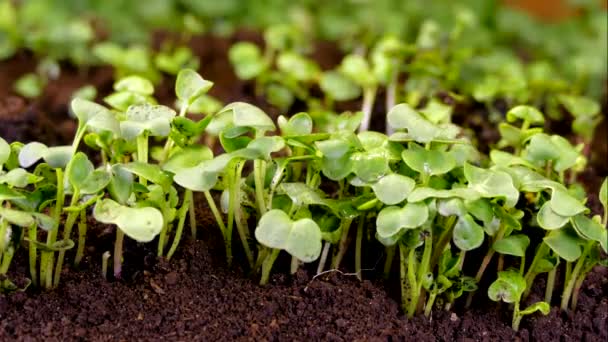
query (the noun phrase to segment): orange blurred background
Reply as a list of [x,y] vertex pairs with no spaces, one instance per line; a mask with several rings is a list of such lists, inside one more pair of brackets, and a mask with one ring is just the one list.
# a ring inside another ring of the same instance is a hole
[[[512,7],[525,10],[538,17],[551,21],[562,19],[577,14],[577,9],[566,0],[503,0],[504,3]],[[604,9],[608,8],[608,0],[596,0],[601,4]]]

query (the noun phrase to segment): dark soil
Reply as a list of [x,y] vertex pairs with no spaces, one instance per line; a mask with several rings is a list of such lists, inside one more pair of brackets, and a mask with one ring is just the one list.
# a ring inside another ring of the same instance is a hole
[[[430,320],[423,317],[407,320],[399,311],[396,292],[379,281],[358,281],[353,275],[334,272],[313,279],[311,270],[302,270],[294,277],[287,276],[280,266],[289,263],[279,260],[277,272],[267,287],[258,286],[255,279],[237,266],[228,269],[223,263],[217,229],[201,207],[199,220],[200,240],[183,244],[172,262],[156,261],[153,244],[140,245],[127,241],[123,279],[106,281],[100,274],[101,254],[113,246],[114,230],[91,222],[87,254],[80,270],[65,270],[60,287],[52,292],[41,292],[35,289],[0,297],[0,341],[27,340],[155,340],[161,339],[186,341],[193,340],[412,340],[427,341],[476,340],[603,341],[608,340],[608,270],[596,269],[584,283],[576,314],[565,314],[554,308],[549,316],[525,318],[518,334],[510,329],[510,310],[496,305],[480,292],[472,309],[467,311],[456,307],[454,312],[436,311]],[[67,104],[73,91],[86,84],[98,87],[99,100],[112,90],[112,70],[108,68],[78,69],[63,65],[60,78],[50,82],[41,98],[31,102],[16,96],[11,89],[12,83],[20,76],[35,69],[35,57],[23,51],[9,61],[0,62],[0,136],[9,141],[39,141],[52,145],[71,143],[75,122],[67,115]],[[227,59],[227,49],[234,40],[247,40],[262,44],[259,34],[243,31],[230,38],[196,37],[191,42],[192,49],[201,59],[200,73],[216,83],[210,93],[225,102],[244,101],[255,104],[274,117],[282,113],[254,94],[252,84],[237,79]],[[592,148],[591,166],[579,178],[594,195],[608,169],[606,165],[606,133],[599,130],[599,134]],[[484,108],[460,108],[455,114],[457,120],[476,132],[481,146],[488,146],[497,140],[496,130],[488,122]],[[330,68],[339,63],[341,55],[332,44],[319,43],[314,55],[324,69]],[[157,88],[156,96],[161,103],[172,104],[174,78],[166,76]],[[27,274],[27,251],[21,248],[12,267],[12,276]],[[385,112],[383,96],[380,92],[374,110],[378,119]],[[544,279],[539,279],[532,298],[539,298],[544,289]],[[385,120],[374,120],[371,126],[383,131]],[[340,109],[356,110],[358,102],[342,104]],[[373,269],[377,262],[368,260],[367,265]],[[368,276],[374,278],[376,273],[370,270]]]
[[[40,340],[57,341],[80,340],[106,341],[157,340],[179,341],[242,340],[320,340],[341,341],[345,340],[492,341],[502,340],[541,341],[605,341],[608,337],[608,274],[605,269],[597,270],[589,276],[582,289],[578,312],[574,315],[562,314],[555,308],[548,317],[535,316],[525,319],[518,334],[510,329],[510,310],[488,301],[481,293],[471,310],[465,312],[458,308],[453,312],[436,311],[430,320],[420,316],[408,321],[400,312],[397,303],[378,282],[359,281],[351,275],[335,272],[313,278],[303,269],[293,277],[276,272],[268,286],[261,287],[236,266],[231,269],[226,268],[221,259],[222,251],[208,248],[217,245],[216,228],[205,217],[199,217],[202,240],[184,243],[172,262],[156,261],[150,248],[129,242],[125,255],[125,272],[123,281],[105,281],[100,274],[100,258],[103,251],[111,248],[113,233],[111,228],[93,224],[87,257],[80,271],[65,271],[59,288],[50,292],[29,291],[0,297],[0,341]],[[21,249],[16,262],[18,272],[27,272],[26,250]],[[542,289],[539,285],[531,298],[539,297]]]

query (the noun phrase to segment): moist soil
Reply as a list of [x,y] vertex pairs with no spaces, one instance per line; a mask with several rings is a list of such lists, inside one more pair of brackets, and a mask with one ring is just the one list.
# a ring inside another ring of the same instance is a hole
[[[96,223],[91,219],[87,255],[78,271],[65,269],[60,286],[53,291],[43,292],[34,289],[0,297],[0,341],[38,340],[53,341],[83,340],[102,341],[166,340],[170,341],[255,340],[277,340],[382,341],[405,340],[430,341],[490,341],[507,340],[530,341],[605,341],[608,337],[608,273],[606,269],[597,269],[589,275],[582,288],[577,313],[562,313],[555,307],[548,316],[525,317],[519,332],[510,330],[510,308],[491,302],[480,292],[472,308],[466,311],[458,306],[451,312],[436,310],[431,318],[419,317],[409,320],[400,312],[395,296],[379,281],[358,281],[351,273],[329,272],[314,278],[310,269],[303,268],[294,276],[286,275],[288,260],[279,260],[269,285],[261,286],[236,263],[229,269],[224,263],[219,233],[205,207],[197,209],[200,233],[197,241],[185,240],[172,261],[158,260],[154,255],[153,244],[143,245],[130,241],[126,244],[123,280],[104,279],[100,273],[101,253],[112,248],[114,229]],[[21,248],[15,261],[13,274],[27,274],[27,251]],[[538,301],[542,295],[545,283],[539,278],[528,301]]]
[[[114,229],[90,220],[87,254],[79,270],[65,268],[59,288],[46,292],[34,289],[0,296],[0,341],[25,340],[182,340],[414,340],[427,341],[476,340],[603,341],[608,340],[608,270],[599,267],[589,275],[582,288],[577,313],[562,313],[555,306],[548,316],[525,317],[518,333],[510,329],[511,311],[505,306],[489,301],[483,293],[478,294],[472,308],[466,311],[457,305],[452,312],[436,310],[430,319],[419,317],[409,320],[399,311],[399,292],[393,287],[397,279],[390,280],[387,288],[375,271],[382,253],[373,248],[365,263],[367,281],[359,282],[353,274],[334,271],[314,278],[314,267],[303,268],[293,277],[287,275],[289,260],[278,260],[270,284],[264,287],[257,285],[257,278],[240,267],[243,260],[237,253],[235,265],[229,268],[224,264],[222,243],[206,206],[197,209],[199,221],[198,241],[185,240],[171,262],[155,258],[154,244],[142,245],[130,241],[126,242],[123,278],[105,280],[100,273],[102,252],[113,249]],[[60,78],[50,81],[41,97],[33,101],[20,98],[11,89],[13,82],[22,75],[35,69],[36,57],[27,52],[22,52],[11,59],[0,63],[0,136],[9,141],[40,141],[50,145],[70,144],[76,124],[69,116],[67,106],[73,91],[86,84],[93,84],[98,90],[98,102],[112,90],[113,72],[110,67],[95,67],[81,70],[63,64]],[[246,40],[262,44],[261,36],[255,32],[241,31],[229,38],[202,36],[192,38],[191,47],[201,60],[201,74],[215,82],[210,94],[225,102],[244,101],[257,105],[274,117],[282,113],[254,94],[253,84],[239,80],[234,74],[227,58],[227,50],[234,41]],[[578,177],[590,193],[590,204],[596,213],[601,208],[595,199],[602,179],[608,172],[606,164],[606,121],[605,119],[591,148],[590,167]],[[478,105],[455,108],[454,120],[476,132],[479,146],[489,146],[498,140],[497,130],[487,121],[487,110]],[[325,70],[340,62],[341,54],[334,45],[320,42],[312,55]],[[174,77],[166,76],[155,91],[160,103],[172,105]],[[10,275],[16,277],[27,274],[27,250],[18,250]],[[528,301],[541,300],[544,289],[544,280],[539,278]],[[374,109],[377,119],[386,111],[380,96]],[[359,102],[340,104],[340,110],[357,110]],[[371,127],[383,132],[384,120],[373,120]],[[167,34],[156,34],[153,45],[158,47]],[[300,111],[297,103],[289,112]],[[12,279],[19,283],[25,279]]]

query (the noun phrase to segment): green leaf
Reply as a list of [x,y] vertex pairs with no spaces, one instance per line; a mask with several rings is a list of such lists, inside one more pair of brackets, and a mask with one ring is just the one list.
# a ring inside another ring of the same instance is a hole
[[299,206],[306,205],[327,205],[326,196],[321,190],[315,189],[310,187],[304,183],[300,182],[288,182],[284,183],[281,183],[278,190],[283,193],[287,195],[292,201],[295,205]]
[[308,218],[304,218],[296,221],[292,221],[287,214],[282,211],[277,209],[272,209],[262,216],[255,231],[255,236],[258,242],[268,247],[285,250],[293,256],[305,262],[311,262],[317,259],[321,253],[322,243],[322,234],[320,228],[315,222]]
[[556,213],[552,208],[550,202],[545,202],[537,214],[536,217],[538,224],[544,229],[549,230],[553,230],[558,229],[564,226],[568,222],[569,218],[568,216],[562,216]]
[[119,92],[124,91],[136,93],[144,95],[152,95],[154,92],[154,87],[152,83],[147,79],[143,77],[136,75],[132,75],[130,76],[124,77],[115,82],[113,86],[114,90]]
[[38,251],[43,252],[53,252],[66,251],[72,249],[75,245],[74,241],[70,239],[63,239],[53,243],[49,245],[45,243],[37,241],[28,241],[33,243],[37,247]]
[[452,106],[444,104],[433,97],[421,112],[428,120],[434,124],[438,124],[442,122],[450,122],[453,109]]
[[277,66],[279,70],[289,75],[299,81],[307,82],[315,79],[320,72],[320,69],[316,63],[293,52],[281,52],[277,58]]
[[438,200],[436,205],[438,213],[442,216],[456,216],[460,217],[466,214],[466,209],[464,204],[462,200],[458,198],[450,198],[448,199],[442,199]]
[[577,199],[571,195],[565,190],[558,188],[554,188],[552,194],[550,202],[552,210],[559,215],[564,216],[570,217],[581,213],[588,212],[588,209]]
[[267,66],[262,57],[259,49],[255,44],[248,42],[239,42],[232,45],[228,54],[230,62],[235,68],[235,72],[240,79],[245,80],[249,80],[255,78],[265,70]]
[[111,183],[112,177],[107,171],[103,170],[95,170],[89,173],[81,186],[80,191],[82,195],[88,195],[97,193],[105,188]]
[[94,168],[93,164],[83,152],[77,152],[74,156],[71,162],[71,166],[67,175],[68,179],[70,183],[74,188],[79,189],[85,184],[85,181],[89,175],[93,172]]
[[114,164],[111,169],[111,180],[108,186],[108,191],[112,198],[122,204],[126,203],[130,196],[132,192],[133,180],[133,174],[124,168],[123,164]]
[[596,101],[587,97],[581,96],[569,95],[563,94],[558,96],[558,100],[566,109],[570,113],[575,117],[591,117],[595,116],[599,114],[601,110],[600,104]]
[[606,228],[601,225],[600,223],[593,219],[589,218],[582,214],[580,214],[575,216],[570,219],[572,224],[574,228],[580,236],[586,239],[595,241],[599,242],[604,251],[607,252],[608,236]]
[[387,119],[390,126],[394,129],[406,129],[409,135],[417,142],[426,143],[430,142],[440,135],[440,130],[415,110],[407,104],[398,104],[389,111],[387,115]]
[[581,255],[581,243],[584,241],[579,238],[569,229],[560,229],[552,231],[548,236],[542,239],[554,252],[567,261],[572,262],[577,260]]
[[211,160],[205,161],[194,167],[182,169],[177,172],[173,178],[176,183],[185,188],[188,189],[201,192],[211,190],[215,185],[217,183],[219,174],[233,158],[233,156],[229,154],[223,154]]
[[506,172],[494,170],[488,170],[476,167],[466,163],[464,165],[464,174],[469,183],[469,187],[478,192],[482,197],[489,198],[500,197],[504,198],[508,207],[514,207],[519,199],[519,191],[515,188],[512,177]]
[[528,315],[536,312],[539,311],[544,315],[548,315],[550,311],[550,305],[546,302],[537,302],[532,304],[525,309],[520,311],[520,315]]
[[546,162],[558,159],[560,155],[560,152],[551,139],[550,136],[544,133],[539,133],[532,136],[526,149],[526,159],[537,164],[542,165]]
[[120,124],[111,111],[105,107],[94,102],[79,98],[74,98],[70,104],[71,110],[78,119],[81,125],[86,125],[92,132],[99,133],[105,131],[111,132],[117,137],[120,133]]
[[213,159],[213,153],[207,146],[201,145],[192,145],[180,149],[172,154],[169,158],[162,166],[163,170],[171,172],[175,174],[180,170],[193,167],[204,161]]
[[518,119],[525,121],[531,124],[544,124],[544,116],[540,111],[533,107],[525,105],[520,105],[515,107],[508,111],[506,115],[507,121],[512,122],[516,121]]
[[599,200],[603,206],[604,208],[604,215],[608,216],[608,177],[605,177],[600,189],[599,194]]
[[161,186],[167,188],[171,185],[171,178],[169,174],[162,170],[159,165],[140,162],[132,162],[124,165],[123,166],[124,169],[136,175]]
[[393,205],[404,201],[414,188],[415,186],[415,181],[408,177],[398,174],[389,174],[381,178],[374,184],[372,186],[374,193],[380,201],[387,205]]
[[436,150],[428,150],[421,147],[416,144],[411,144],[410,147],[402,152],[402,157],[406,164],[412,169],[420,173],[430,175],[439,175],[444,174],[453,169],[456,165],[454,158],[447,152]]
[[177,98],[188,103],[191,103],[203,94],[208,92],[213,85],[213,82],[206,80],[194,70],[190,69],[183,69],[177,75],[175,87]]
[[501,254],[511,255],[519,257],[525,256],[526,250],[530,243],[530,239],[526,235],[520,234],[511,235],[501,239],[495,242],[492,247],[494,250]]
[[20,165],[25,168],[29,167],[36,163],[39,160],[45,156],[48,151],[48,147],[42,143],[36,142],[32,142],[23,146],[20,151],[18,157]]
[[328,140],[316,142],[316,146],[323,155],[322,164],[322,171],[325,176],[334,181],[342,179],[351,173],[353,168],[353,162],[351,158],[354,148],[350,142],[344,139],[330,139]]
[[2,184],[0,184],[0,202],[9,200],[20,199],[24,198],[25,196],[18,192],[14,190],[13,190],[6,185]]
[[4,174],[0,174],[0,184],[6,184],[12,187],[23,188],[30,184],[33,184],[43,180],[44,178],[36,176],[36,175],[29,173],[25,170],[21,168],[15,168]]
[[512,303],[519,302],[522,295],[526,287],[526,282],[523,276],[517,272],[512,270],[508,270],[506,271],[502,271],[498,273],[498,278],[492,283],[488,289],[488,295],[491,300],[496,301],[502,301],[506,303]]
[[9,208],[4,207],[0,207],[0,217],[10,223],[21,227],[26,228],[30,226],[35,223],[35,221],[32,215],[28,213],[21,211]]
[[423,225],[427,220],[429,216],[429,213],[427,205],[423,203],[407,203],[403,208],[392,206],[382,209],[378,215],[376,222],[377,230],[378,235],[382,238],[388,238],[397,234],[402,230],[413,229]]
[[273,130],[276,128],[272,120],[266,113],[259,108],[250,104],[242,102],[233,102],[222,109],[218,112],[207,128],[207,130],[213,134],[217,135],[230,124],[238,127],[250,127],[262,132]]
[[96,204],[93,213],[94,218],[101,223],[114,224],[128,236],[133,239],[139,242],[151,242],[160,232],[163,225],[163,218],[162,214],[158,209],[151,207],[133,208],[121,205],[110,199],[103,199]]
[[277,121],[280,128],[281,132],[284,137],[289,136],[299,136],[311,134],[313,129],[313,122],[311,117],[306,113],[299,113],[292,116],[288,119],[283,116],[279,116]]
[[120,121],[121,136],[125,139],[130,140],[135,138],[145,132],[153,136],[165,137],[169,134],[171,126],[170,125],[172,120],[176,115],[175,111],[168,107],[160,105],[152,105],[146,103],[140,104],[129,106],[126,113],[126,121]]
[[477,224],[471,215],[468,214],[464,216],[459,217],[453,231],[453,240],[455,244],[460,250],[467,251],[477,248],[483,243],[484,237],[484,231],[482,227]]
[[358,84],[352,81],[341,73],[334,71],[323,72],[319,81],[319,85],[324,94],[326,94],[336,101],[346,101],[353,100],[361,96],[361,89]]
[[339,71],[359,85],[364,88],[368,88],[376,86],[377,82],[378,82],[373,73],[368,63],[365,58],[359,55],[351,54],[344,57],[339,67]]
[[390,172],[388,161],[383,151],[372,151],[370,152],[356,152],[352,154],[351,159],[353,163],[353,171],[357,177],[366,182],[375,182],[386,174]]
[[407,199],[410,202],[418,202],[423,201],[429,198],[450,198],[454,197],[459,198],[466,200],[475,200],[480,197],[478,193],[474,190],[469,188],[455,188],[447,190],[443,189],[436,189],[425,187],[416,187],[409,195]]
[[11,149],[9,144],[2,138],[0,136],[0,171],[5,162],[6,163],[9,158],[11,153]]
[[277,152],[281,150],[285,147],[285,142],[283,138],[279,136],[265,136],[254,139],[247,145],[247,149],[251,149],[258,152],[261,158],[269,159],[272,153]]

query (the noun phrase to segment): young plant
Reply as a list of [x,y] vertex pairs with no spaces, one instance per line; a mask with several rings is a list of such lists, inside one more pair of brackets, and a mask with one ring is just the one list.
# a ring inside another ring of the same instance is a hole
[[[255,231],[255,236],[258,242],[267,247],[271,248],[270,253],[266,257],[262,265],[262,273],[260,284],[264,285],[268,282],[271,269],[273,264],[281,250],[284,250],[294,257],[304,262],[311,262],[315,260],[320,256],[322,246],[321,239],[322,235],[319,227],[315,221],[305,217],[295,220],[288,214],[279,209],[272,209],[264,214],[261,218]],[[292,215],[297,213],[297,208],[294,204],[290,211]]]
[[520,301],[526,287],[526,282],[520,272],[510,270],[498,272],[498,279],[492,283],[488,289],[488,296],[494,301],[501,301],[515,305],[514,306],[512,325],[513,330],[518,331],[522,317],[536,312],[539,311],[546,316],[550,310],[549,304],[545,302],[538,302],[528,306],[525,310],[520,310]]
[[102,223],[109,224],[113,224],[117,226],[117,235],[114,250],[114,275],[118,280],[121,276],[122,266],[123,239],[125,235],[139,242],[150,242],[159,234],[163,226],[163,215],[158,209],[151,207],[131,207],[120,204],[111,199],[104,199],[97,202],[94,208],[93,215],[96,220]]

